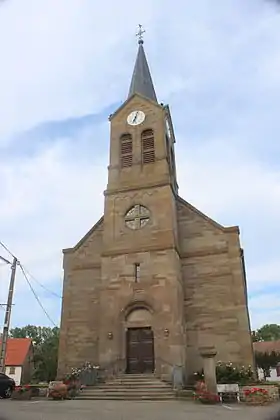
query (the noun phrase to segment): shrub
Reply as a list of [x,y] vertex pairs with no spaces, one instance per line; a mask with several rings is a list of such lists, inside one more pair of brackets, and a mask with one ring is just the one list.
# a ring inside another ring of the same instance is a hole
[[[222,362],[218,362],[216,366],[216,370],[217,382],[219,384],[231,384],[236,383],[240,385],[245,385],[250,383],[255,382],[254,373],[250,365],[247,367],[243,366],[241,367],[233,365],[231,362],[227,363]],[[204,380],[204,374],[203,370],[194,373],[194,377],[198,380]]]
[[227,363],[218,362],[216,370],[217,379],[217,383],[237,383],[240,385],[245,385],[254,381],[254,373],[251,366],[246,367],[244,366],[240,367],[234,366],[231,362]]

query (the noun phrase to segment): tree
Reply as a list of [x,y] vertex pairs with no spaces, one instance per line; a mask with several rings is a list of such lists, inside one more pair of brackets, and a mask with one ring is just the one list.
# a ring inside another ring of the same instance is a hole
[[280,325],[276,324],[266,324],[259,329],[254,333],[253,334],[253,341],[271,341],[280,340]]
[[53,328],[48,336],[39,345],[35,347],[34,360],[36,368],[34,377],[39,380],[48,382],[55,379],[57,371],[58,352],[59,336],[59,328]]
[[10,336],[13,338],[31,338],[34,346],[34,356],[35,370],[34,377],[36,380],[48,382],[55,379],[57,368],[58,349],[59,339],[59,328],[42,327],[38,326],[28,325],[21,328],[17,327],[10,330]]
[[45,327],[30,325],[28,325],[24,327],[17,327],[13,329],[10,330],[10,336],[13,338],[31,338],[34,345],[39,345],[52,335],[54,329],[49,327]]

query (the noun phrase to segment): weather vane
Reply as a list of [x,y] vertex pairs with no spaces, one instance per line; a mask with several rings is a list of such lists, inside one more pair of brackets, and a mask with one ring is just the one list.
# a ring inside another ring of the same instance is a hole
[[142,25],[140,23],[138,26],[138,33],[137,31],[136,35],[138,38],[138,43],[140,44],[144,42],[143,39],[143,35],[146,31],[144,30]]

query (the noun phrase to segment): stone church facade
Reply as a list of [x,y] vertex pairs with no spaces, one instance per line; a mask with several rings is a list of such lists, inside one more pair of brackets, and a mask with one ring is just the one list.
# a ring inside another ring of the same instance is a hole
[[64,281],[58,371],[58,376],[88,360],[102,367],[115,365],[126,373],[157,372],[167,373],[175,365],[185,367],[188,375],[203,366],[198,348],[207,345],[216,347],[218,360],[229,361],[244,365],[253,364],[253,356],[247,300],[246,281],[243,254],[240,244],[238,227],[224,227],[209,218],[178,195],[174,147],[175,137],[169,107],[158,103],[141,39],[127,101],[110,117],[110,157],[107,188],[104,194],[104,215],[79,242],[75,247],[64,250]]

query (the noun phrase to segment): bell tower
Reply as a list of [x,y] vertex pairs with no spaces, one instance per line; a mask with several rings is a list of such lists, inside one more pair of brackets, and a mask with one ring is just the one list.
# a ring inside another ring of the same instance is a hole
[[150,187],[160,184],[170,185],[176,195],[178,190],[174,149],[175,139],[169,107],[158,103],[154,86],[144,50],[142,36],[143,32],[140,27],[138,52],[133,72],[127,99],[123,105],[109,118],[111,126],[110,147],[110,160],[107,193],[111,193],[115,190]]
[[[110,160],[108,170],[108,181],[105,193],[105,206],[104,219],[105,223],[104,242],[104,249],[108,250],[121,245],[125,250],[130,241],[129,237],[133,238],[133,244],[140,243],[167,245],[177,247],[177,226],[175,204],[175,197],[178,191],[174,150],[175,139],[169,107],[158,103],[154,86],[143,46],[142,30],[140,26],[138,46],[138,50],[127,99],[121,107],[109,117],[110,123]],[[146,234],[136,234],[136,231],[147,225]],[[150,209],[146,208],[143,202],[151,201]],[[172,216],[165,221],[164,213]],[[152,207],[158,208],[152,217]],[[116,207],[119,202],[121,208]],[[134,204],[138,206],[134,211]],[[129,207],[125,212],[125,206]],[[134,214],[136,219],[132,221]],[[141,197],[141,201],[136,197]]]
[[[155,361],[150,365],[157,364],[156,357],[167,358],[172,363],[181,363],[184,357],[183,296],[180,259],[178,251],[178,240],[176,202],[177,190],[174,145],[175,140],[169,108],[158,102],[154,86],[143,46],[143,32],[140,26],[137,56],[127,99],[124,103],[110,118],[110,160],[108,170],[108,181],[105,194],[102,265],[102,289],[99,303],[108,309],[101,317],[101,331],[105,329],[105,325],[111,325],[116,339],[109,342],[101,337],[99,342],[100,348],[99,353],[104,363],[116,358],[124,358],[126,353],[125,334],[126,319],[121,320],[115,315],[125,313],[127,305],[140,305],[151,308],[151,329],[155,338]],[[164,325],[170,333],[168,338],[164,337],[160,326]],[[174,318],[178,321],[174,328]]]

